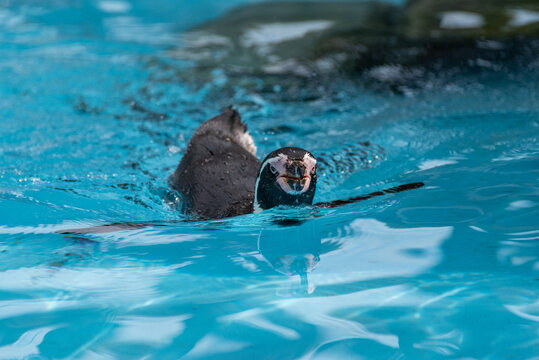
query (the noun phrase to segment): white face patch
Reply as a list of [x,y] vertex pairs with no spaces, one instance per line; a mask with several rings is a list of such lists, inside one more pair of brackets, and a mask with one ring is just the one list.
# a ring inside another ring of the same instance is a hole
[[253,207],[254,212],[257,213],[262,211],[262,209],[258,201],[258,191],[260,179],[260,176],[266,167],[269,165],[275,166],[274,164],[280,160],[284,158],[286,162],[287,156],[283,154],[278,154],[278,156],[273,158],[268,159],[262,164],[258,175],[257,178],[255,187]]
[[270,170],[272,173],[276,173],[281,174],[285,172],[287,161],[288,163],[288,158],[286,155],[282,154],[278,154],[278,156],[267,160],[267,164],[270,166]]
[[299,195],[306,192],[310,188],[312,172],[316,165],[316,161],[310,154],[306,153],[303,158],[303,163],[305,167],[305,171],[303,177],[301,177],[297,169],[295,174],[289,174],[286,170],[286,165],[290,162],[287,157],[284,159],[279,159],[274,165],[277,171],[280,175],[276,180],[282,190],[291,195]]
[[303,159],[306,169],[306,172],[309,174],[313,174],[313,170],[315,169],[317,162],[315,158],[313,157],[308,153],[306,153]]

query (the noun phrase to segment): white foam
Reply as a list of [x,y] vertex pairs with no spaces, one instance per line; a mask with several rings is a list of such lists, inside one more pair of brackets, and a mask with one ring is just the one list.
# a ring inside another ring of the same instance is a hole
[[481,15],[476,13],[461,11],[448,11],[441,14],[440,28],[445,29],[470,29],[482,27],[485,23],[484,17]]

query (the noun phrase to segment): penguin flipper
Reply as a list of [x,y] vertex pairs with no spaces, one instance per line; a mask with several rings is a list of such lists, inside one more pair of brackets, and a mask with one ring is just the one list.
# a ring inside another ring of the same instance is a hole
[[135,230],[147,227],[164,226],[156,224],[132,223],[128,222],[116,222],[118,223],[113,223],[90,227],[82,228],[77,228],[61,230],[54,232],[58,234],[71,235],[93,234],[100,233],[108,233],[129,230]]
[[421,182],[412,183],[404,184],[394,187],[371,193],[366,195],[360,196],[355,197],[343,200],[336,200],[328,202],[322,202],[314,204],[314,207],[319,208],[336,208],[334,207],[345,205],[362,201],[370,199],[374,197],[411,190],[423,187],[425,183]]

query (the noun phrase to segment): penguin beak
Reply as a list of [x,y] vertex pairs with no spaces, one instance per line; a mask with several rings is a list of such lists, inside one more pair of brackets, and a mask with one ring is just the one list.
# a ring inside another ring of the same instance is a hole
[[291,195],[298,195],[306,192],[309,188],[311,181],[311,177],[309,173],[305,171],[305,166],[301,164],[294,164],[278,176],[277,183],[281,186],[282,190]]
[[288,193],[293,195],[297,195],[302,193],[308,190],[310,183],[311,179],[308,175],[301,177],[296,177],[288,175],[281,175],[277,180],[278,183],[284,191]]

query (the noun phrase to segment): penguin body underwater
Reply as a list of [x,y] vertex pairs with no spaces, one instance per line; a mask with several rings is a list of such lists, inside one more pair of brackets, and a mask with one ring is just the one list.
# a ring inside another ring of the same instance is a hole
[[256,145],[237,111],[229,107],[221,114],[203,123],[195,132],[188,145],[187,149],[176,170],[169,179],[171,187],[179,192],[182,202],[182,212],[206,219],[217,219],[251,213],[281,205],[311,205],[313,200],[316,188],[316,160],[310,152],[296,147],[285,147],[272,152],[261,163],[256,156]]

